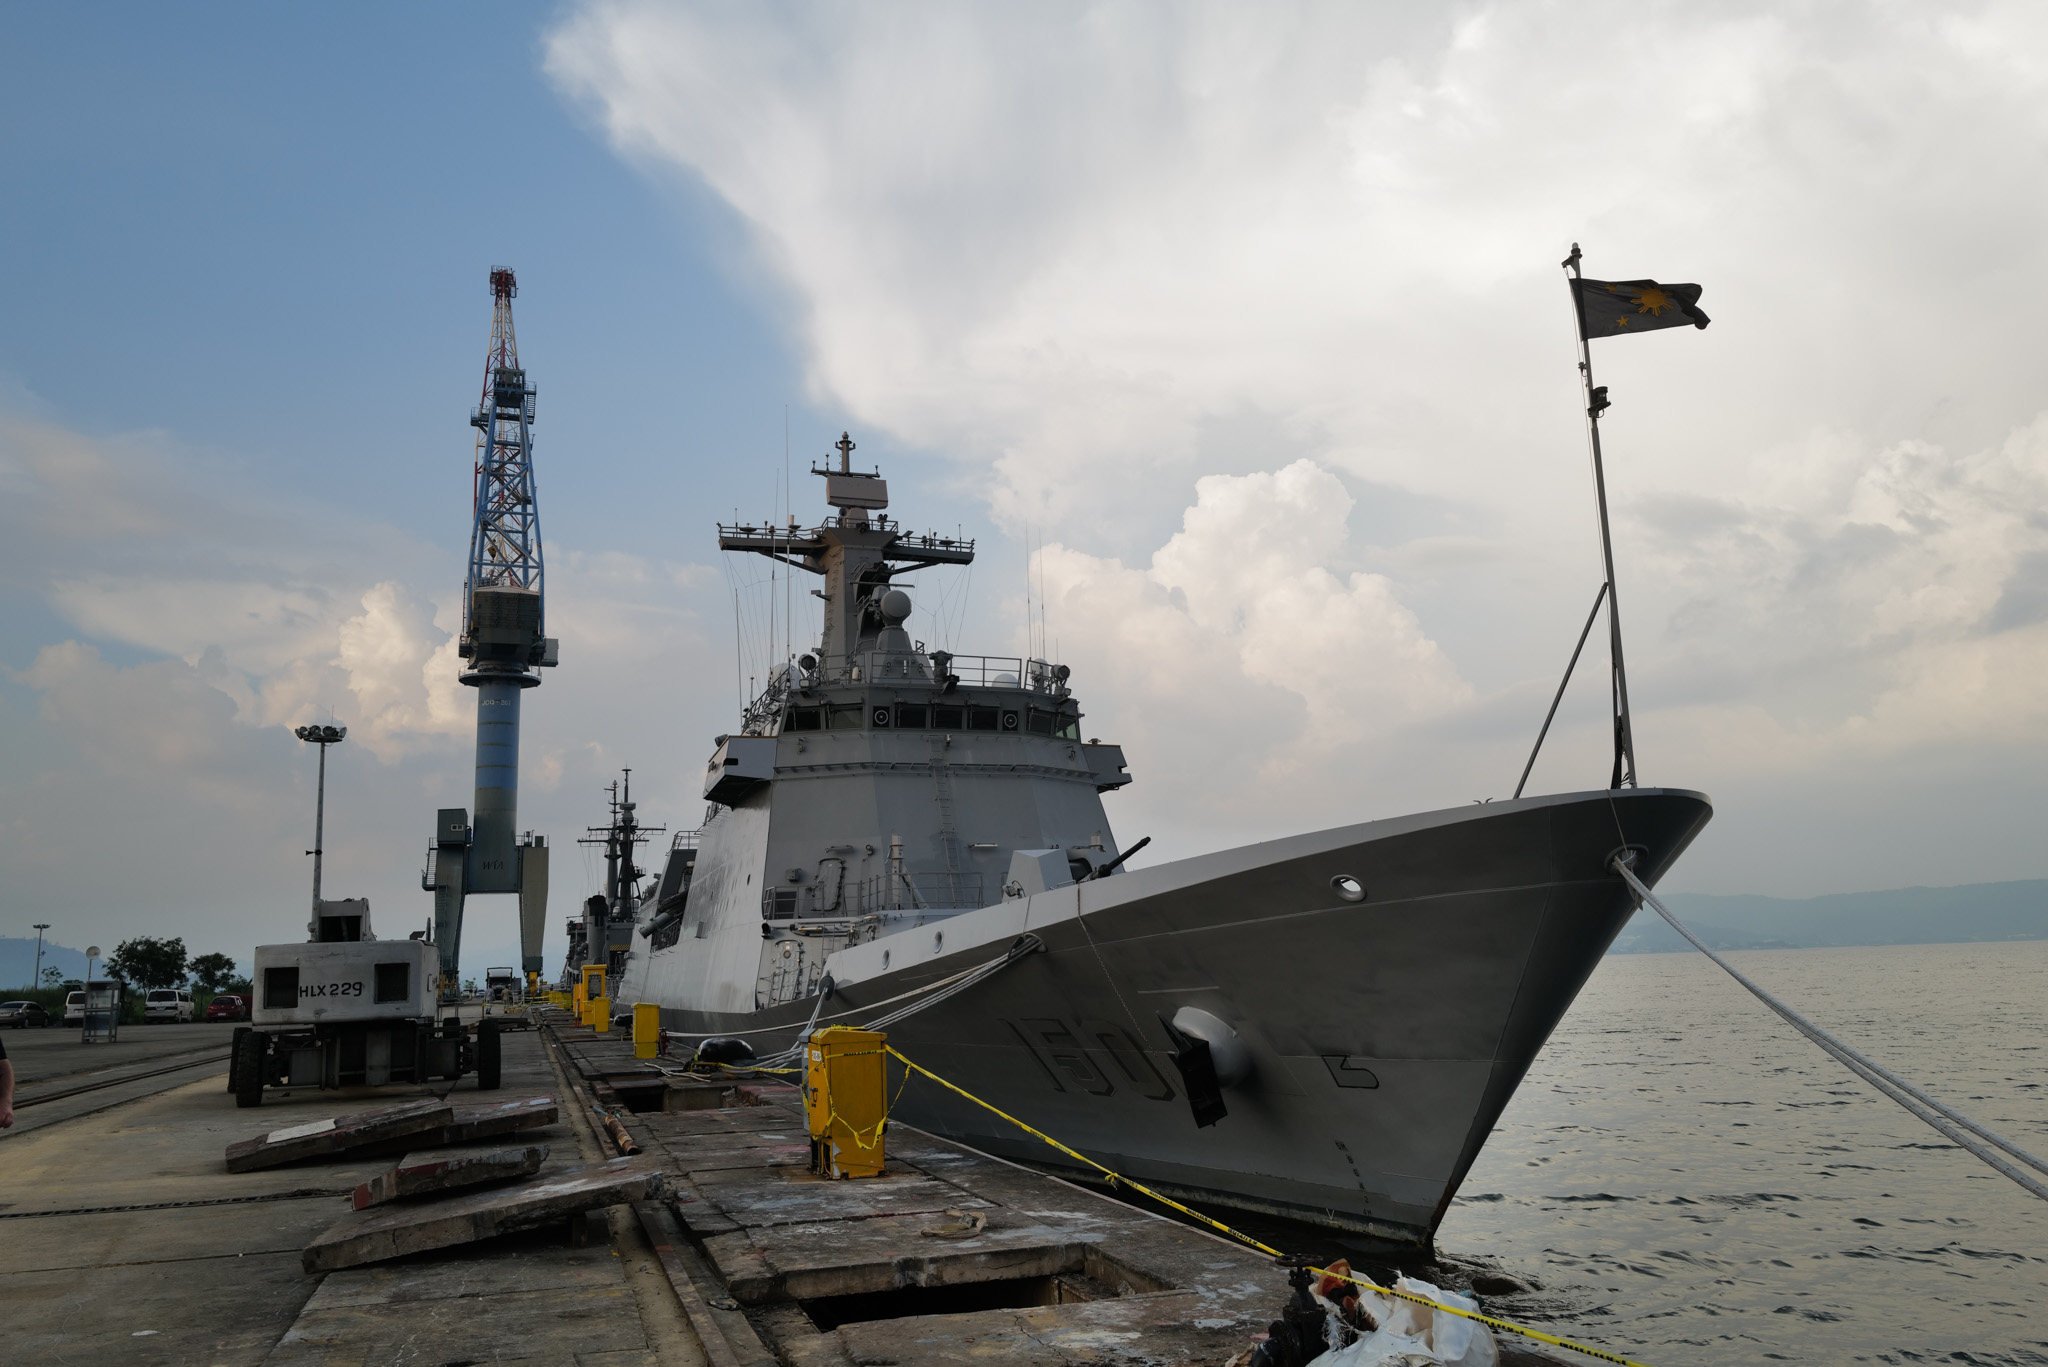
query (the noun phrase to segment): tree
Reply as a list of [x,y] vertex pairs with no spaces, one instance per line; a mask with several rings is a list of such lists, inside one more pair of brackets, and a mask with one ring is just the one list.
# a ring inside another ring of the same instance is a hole
[[187,955],[182,937],[163,939],[151,937],[138,937],[121,942],[105,962],[106,971],[112,976],[146,989],[172,987],[183,981],[187,965]]
[[193,957],[186,966],[191,975],[201,988],[210,993],[220,993],[236,975],[236,964],[234,959],[222,953],[211,953]]
[[61,969],[55,966],[50,966],[43,969],[43,987],[51,989],[55,989],[63,983],[64,979]]

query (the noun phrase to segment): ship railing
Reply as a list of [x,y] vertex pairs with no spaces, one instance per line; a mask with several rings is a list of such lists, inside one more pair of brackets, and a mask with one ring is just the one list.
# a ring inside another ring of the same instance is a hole
[[812,541],[809,532],[804,528],[766,523],[760,525],[739,523],[729,524],[719,522],[716,528],[722,543],[743,543],[750,548],[755,546],[772,549],[792,548]]
[[921,648],[911,652],[870,651],[822,657],[815,676],[825,681],[882,682],[921,682],[939,686],[949,679],[961,686],[1016,688],[1064,697],[1067,674],[1063,666],[1035,658],[955,654],[943,651],[926,651]]
[[671,844],[671,851],[698,848],[700,834],[700,830],[681,830],[674,834]]
[[943,909],[947,910],[974,909],[986,905],[984,878],[979,872],[941,873],[907,871],[897,874],[877,874],[827,883],[769,888],[762,896],[762,920],[777,923],[839,919],[854,920],[891,911]]
[[[795,550],[817,551],[813,532],[823,529],[849,529],[896,532],[902,524],[876,509],[863,515],[832,514],[821,518],[812,528],[764,523],[717,523],[717,533],[727,549]],[[922,533],[897,535],[889,549],[893,553],[907,552],[932,556],[963,564],[972,559],[976,542],[971,538]]]

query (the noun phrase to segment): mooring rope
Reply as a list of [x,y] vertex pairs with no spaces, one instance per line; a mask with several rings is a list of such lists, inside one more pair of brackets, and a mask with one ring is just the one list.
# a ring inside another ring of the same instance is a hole
[[[1932,1096],[1818,1026],[1737,969],[1686,927],[1634,873],[1625,856],[1616,856],[1611,865],[1643,904],[1655,910],[1674,930],[1786,1022],[1903,1109],[2037,1197],[2048,1200],[2048,1185],[2034,1174],[2048,1175],[2048,1163]],[[2002,1155],[2006,1155],[2033,1170],[2032,1174]]]
[[881,1051],[905,1067],[905,1085],[913,1072],[991,1113],[1100,1175],[1113,1188],[1122,1187],[1140,1194],[1216,1232],[1281,1263],[1304,1268],[1318,1276],[1334,1278],[1387,1297],[1405,1301],[1623,1367],[1649,1367],[1636,1359],[1549,1333],[1521,1323],[1441,1301],[1392,1286],[1385,1286],[1350,1271],[1337,1271],[1291,1255],[1109,1167],[905,1056],[896,1047],[885,1044]]
[[[897,1003],[908,1003],[863,1023],[858,1028],[881,1031],[973,987],[1044,946],[1038,936],[1027,932],[1013,941],[1003,955],[924,986],[865,1006],[821,1017],[822,1006],[828,994],[821,990],[808,1021],[799,1028],[790,1045],[765,1055],[752,1062],[733,1065],[727,1071],[750,1071],[774,1074],[800,1072],[809,1039],[822,1021],[837,1022]],[[788,1025],[731,1033],[722,1037],[714,1033],[678,1035],[683,1038],[741,1037],[777,1033],[793,1028]]]

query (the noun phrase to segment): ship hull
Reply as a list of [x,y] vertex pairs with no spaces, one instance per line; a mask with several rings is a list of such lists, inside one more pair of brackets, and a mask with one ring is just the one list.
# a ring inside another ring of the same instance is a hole
[[[1088,881],[898,932],[831,956],[834,991],[820,1017],[862,1024],[888,1001],[999,957],[1026,934],[1043,948],[889,1027],[891,1044],[926,1068],[1116,1171],[1204,1207],[1255,1211],[1405,1246],[1427,1244],[1488,1135],[1549,1035],[1635,907],[1608,862],[1624,848],[1635,852],[1637,874],[1653,885],[1712,815],[1706,797],[1689,791],[1633,789],[1532,798],[1341,827]],[[1075,1164],[988,1110],[915,1077],[895,1102],[896,1119],[1006,1157],[1056,1169]],[[1182,1007],[1196,1008],[1233,1028],[1252,1062],[1246,1076],[1221,1090],[1227,1114],[1198,1126],[1166,1025]],[[759,1053],[791,1044],[814,1013],[809,999],[757,1012],[706,1012],[662,995],[659,957],[644,978],[671,1031],[745,1035]],[[1357,901],[1339,894],[1347,878],[1364,891]]]

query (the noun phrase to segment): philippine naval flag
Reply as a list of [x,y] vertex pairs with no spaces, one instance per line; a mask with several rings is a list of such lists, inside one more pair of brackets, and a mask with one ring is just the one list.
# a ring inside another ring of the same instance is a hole
[[1694,284],[1662,284],[1652,279],[1614,282],[1577,277],[1572,281],[1583,337],[1588,340],[1687,325],[1705,329],[1711,320],[1697,305],[1702,288]]

